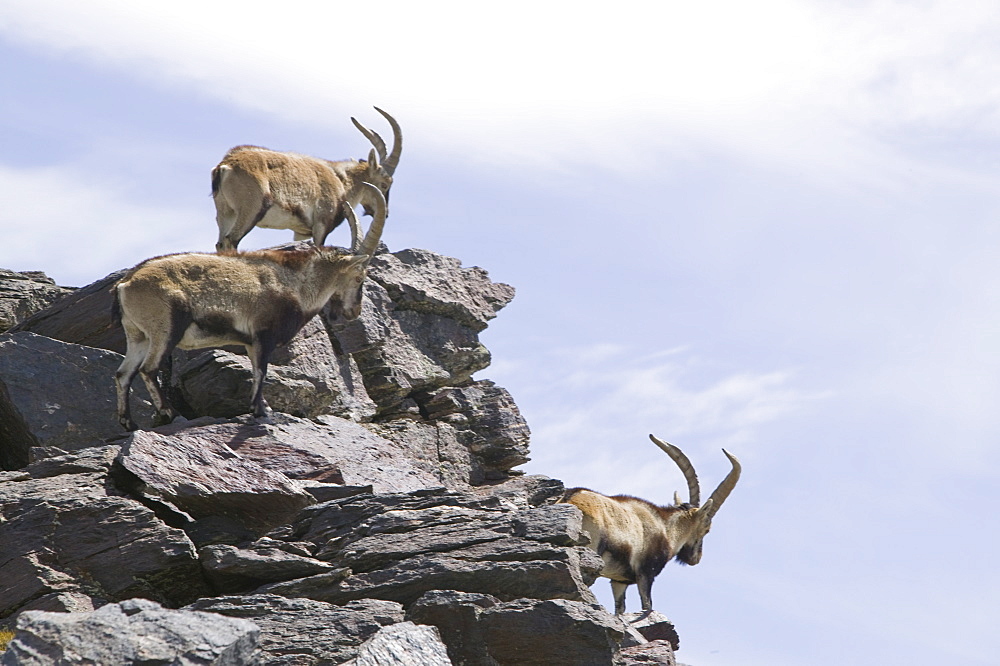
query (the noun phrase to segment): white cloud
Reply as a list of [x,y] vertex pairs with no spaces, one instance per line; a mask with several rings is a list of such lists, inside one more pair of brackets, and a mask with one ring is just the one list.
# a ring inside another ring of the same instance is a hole
[[0,30],[9,38],[124,68],[158,83],[182,86],[295,121],[342,126],[348,114],[362,114],[374,102],[404,118],[409,139],[445,153],[501,163],[514,157],[554,165],[568,161],[601,162],[624,171],[662,151],[683,159],[696,145],[781,164],[818,165],[844,173],[893,164],[892,152],[881,142],[902,127],[932,130],[960,127],[995,138],[1000,135],[1000,58],[995,40],[1000,12],[991,2],[878,2],[842,4],[799,0],[723,1],[696,3],[622,2],[609,11],[588,11],[577,4],[524,2],[484,5],[453,2],[285,3],[279,8],[244,2],[142,4],[115,1],[17,0],[0,5]]
[[[760,428],[829,396],[797,389],[793,372],[783,371],[758,374],[743,372],[720,375],[685,349],[639,356],[633,351],[606,344],[551,353],[551,358],[533,358],[522,366],[510,363],[491,367],[489,376],[511,387],[532,428],[532,461],[525,469],[558,477],[571,485],[589,485],[610,492],[626,492],[663,499],[663,474],[677,472],[646,438],[650,432],[683,448],[698,467],[723,473],[729,465],[718,449],[725,446],[738,456],[754,453]],[[622,487],[606,488],[608,482],[617,478]]]
[[[203,225],[205,216],[189,210],[139,205],[128,201],[124,194],[109,186],[92,182],[85,174],[57,168],[17,169],[0,166],[0,201],[4,202],[5,227],[0,252],[0,265],[14,270],[42,270],[59,283],[69,286],[82,286],[117,269],[130,266],[147,257],[199,247],[212,248],[215,237],[214,224]],[[140,226],[143,233],[133,233]]]

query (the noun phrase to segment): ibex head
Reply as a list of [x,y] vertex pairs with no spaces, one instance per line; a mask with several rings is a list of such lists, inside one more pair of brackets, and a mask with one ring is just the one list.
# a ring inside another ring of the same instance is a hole
[[[689,459],[680,449],[650,434],[651,441],[668,454],[678,466],[686,479],[689,491],[689,499],[686,505],[686,519],[689,523],[688,537],[678,549],[676,559],[684,564],[695,565],[700,562],[704,537],[710,531],[712,519],[734,488],[741,473],[741,466],[738,460],[723,448],[723,452],[731,462],[732,468],[727,477],[723,480],[704,504],[700,504],[700,488],[697,476]],[[679,494],[675,492],[675,505],[683,507]]]
[[[393,132],[393,145],[391,151],[387,151],[386,144],[378,133],[368,129],[352,116],[351,120],[357,128],[373,145],[367,160],[368,168],[363,180],[377,187],[387,202],[393,179],[393,175],[398,164],[402,147],[402,139],[400,127],[392,116],[378,107],[374,107],[389,123]],[[367,200],[362,202],[366,215],[372,216],[375,212]]]

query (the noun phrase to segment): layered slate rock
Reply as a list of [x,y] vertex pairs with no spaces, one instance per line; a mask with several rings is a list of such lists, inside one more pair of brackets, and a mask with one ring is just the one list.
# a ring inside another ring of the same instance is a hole
[[679,638],[672,622],[664,615],[656,610],[649,611],[625,613],[620,617],[649,641],[663,640],[670,643],[673,650],[679,650]]
[[0,332],[6,331],[34,313],[45,308],[66,295],[72,293],[73,289],[59,286],[50,278],[42,272],[35,271],[17,272],[0,268]]
[[551,600],[521,599],[504,602],[492,595],[463,593],[452,591],[427,592],[407,612],[407,620],[436,626],[440,631],[452,662],[469,666],[481,666],[535,664],[549,666],[591,664],[618,664],[620,646],[626,639],[623,623],[598,605],[560,599]]
[[489,366],[489,351],[479,343],[478,333],[514,295],[513,287],[490,281],[486,272],[478,268],[462,268],[459,261],[422,250],[406,250],[392,254],[378,254],[373,260],[365,288],[366,297],[361,316],[353,322],[327,322],[341,349],[356,359],[368,393],[377,404],[379,415],[419,412],[411,396],[416,392],[466,384],[474,372]]
[[52,305],[37,312],[14,327],[11,332],[19,331],[30,332],[69,343],[110,350],[120,354],[125,354],[126,343],[123,329],[112,318],[113,286],[128,270],[122,269],[55,301]]
[[272,595],[251,595],[236,597],[223,597],[199,600],[184,609],[210,612],[251,621],[261,629],[260,646],[263,653],[261,664],[340,664],[357,656],[360,645],[384,627],[403,621],[403,609],[400,604],[377,600],[359,600],[340,606],[304,598],[293,599]]
[[[114,375],[123,357],[105,350],[62,342],[38,335],[20,332],[0,335],[0,469],[14,469],[25,466],[31,459],[81,449],[108,437],[119,435],[122,431],[116,415]],[[152,407],[140,398],[146,394],[144,387],[133,393],[133,403],[140,418],[151,418]]]
[[199,554],[206,576],[217,591],[228,593],[246,591],[267,583],[291,580],[331,572],[333,565],[308,556],[308,551],[303,552],[295,548],[281,547],[282,542],[264,538],[245,548],[224,544],[211,544],[200,549]]
[[261,534],[292,519],[300,509],[314,502],[312,495],[280,472],[273,471],[241,456],[222,443],[137,430],[123,444],[117,462],[137,480],[130,489],[148,498],[165,502],[195,519],[217,516],[235,521],[252,533]]
[[[156,432],[167,447],[175,445],[208,450],[224,446],[244,460],[296,481],[344,484],[348,486],[372,486],[377,493],[393,490],[413,490],[442,485],[434,472],[436,464],[433,459],[424,459],[413,449],[379,437],[360,425],[337,417],[323,415],[315,420],[306,420],[275,412],[271,419],[261,420],[245,417],[230,420],[206,419],[156,428]],[[358,491],[347,489],[350,495]]]
[[53,664],[210,664],[234,666],[259,663],[258,641],[259,629],[249,621],[208,613],[164,609],[157,603],[143,599],[134,599],[115,604],[109,604],[93,612],[71,613],[26,612],[18,618],[16,635],[0,662],[5,666],[49,666]]
[[294,524],[290,537],[315,544],[314,556],[350,571],[348,577],[326,575],[262,587],[261,592],[310,598],[337,603],[363,598],[377,598],[411,604],[429,590],[453,590],[491,594],[505,601],[528,596],[545,599],[560,598],[597,603],[589,589],[603,563],[591,550],[578,546],[582,538],[582,516],[566,504],[521,510],[508,508],[495,497],[481,497],[439,489],[400,494],[359,496],[308,507]]
[[149,509],[133,499],[116,495],[108,477],[118,446],[105,446],[34,463],[22,471],[0,474],[0,582],[0,618],[25,609],[79,610],[140,595],[170,605],[184,604],[209,591],[204,583],[194,547],[183,531],[167,526]]
[[[349,355],[336,353],[321,320],[317,317],[310,320],[288,345],[276,349],[270,359],[263,395],[272,409],[296,416],[311,418],[323,414],[330,414],[356,421],[370,420],[377,408],[365,390],[362,378],[356,364]],[[226,417],[249,413],[251,408],[252,368],[247,355],[219,349],[213,349],[197,353],[187,352],[176,374],[176,381],[187,405],[193,414]]]

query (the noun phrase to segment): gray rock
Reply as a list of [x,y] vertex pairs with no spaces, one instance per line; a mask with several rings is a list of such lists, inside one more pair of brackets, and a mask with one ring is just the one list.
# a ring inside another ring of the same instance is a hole
[[[288,345],[277,349],[271,356],[264,391],[265,398],[274,410],[302,417],[312,417],[322,414],[332,414],[355,421],[368,420],[375,412],[375,404],[368,396],[356,364],[349,355],[337,354],[334,350],[329,336],[319,318],[313,318]],[[187,359],[178,364],[177,381],[186,403],[196,415],[230,417],[250,412],[252,373],[250,361],[246,356],[221,349],[213,349],[196,353],[178,354]]]
[[451,590],[489,594],[505,601],[522,597],[574,599],[597,603],[589,589],[603,562],[588,548],[573,545],[580,539],[580,515],[561,506],[519,511],[502,510],[497,499],[431,489],[419,493],[350,498],[305,509],[293,527],[293,536],[317,544],[316,557],[351,570],[351,575],[341,579],[316,577],[261,587],[260,592],[312,598],[337,603],[363,598],[379,598],[411,604],[429,590]]
[[482,380],[460,387],[445,388],[417,398],[417,402],[428,419],[437,420],[445,419],[457,428],[468,432],[467,445],[472,453],[480,460],[486,479],[505,478],[510,469],[528,461],[528,447],[530,432],[526,423],[508,391],[487,380]]
[[683,666],[676,663],[673,648],[668,640],[655,640],[644,644],[625,648],[620,652],[623,660],[623,666]]
[[437,627],[448,651],[449,657],[455,666],[496,666],[497,662],[490,654],[489,647],[486,643],[479,620],[483,610],[501,605],[502,601],[490,595],[467,593],[450,590],[436,590],[425,593],[407,610],[406,619],[413,622]]
[[57,300],[50,306],[33,314],[13,328],[11,332],[19,331],[30,332],[69,343],[104,349],[124,354],[126,347],[124,331],[120,325],[112,321],[111,316],[113,297],[111,289],[126,272],[124,268],[108,276]]
[[467,594],[451,591],[427,592],[407,611],[407,620],[438,626],[453,664],[465,666],[531,665],[602,665],[622,663],[618,654],[623,636],[621,622],[600,606],[561,599],[542,601],[531,599],[520,599],[504,602],[490,595]]
[[[150,509],[131,499],[115,495],[105,469],[113,447],[102,447],[64,456],[59,466],[65,473],[57,473],[51,459],[28,466],[21,479],[0,481],[0,581],[0,618],[26,608],[58,609],[63,604],[68,611],[90,600],[98,605],[139,595],[173,605],[185,603],[207,591],[192,543],[182,531],[165,525]],[[31,478],[33,470],[41,477]],[[75,455],[80,464],[72,464]]]
[[257,646],[259,630],[252,622],[206,613],[164,609],[154,602],[143,599],[134,599],[115,604],[110,604],[91,612],[73,613],[25,612],[18,619],[17,632],[0,662],[5,666],[43,666],[81,664],[136,665],[160,664],[238,666],[261,663]]
[[183,436],[188,430],[174,436],[139,430],[130,435],[123,445],[117,462],[138,480],[133,490],[147,497],[166,502],[196,519],[208,516],[223,516],[238,522],[249,530],[260,534],[289,521],[302,508],[314,502],[313,497],[285,475],[265,468],[241,456],[221,443]]
[[373,259],[370,271],[371,278],[384,287],[398,309],[408,309],[448,317],[478,332],[485,329],[489,320],[514,298],[514,288],[506,284],[491,282],[486,271],[478,267],[462,268],[460,260],[419,249],[408,249],[390,254],[380,254]]
[[57,286],[54,281],[43,273],[34,271],[18,272],[0,268],[0,332],[6,331],[32,314],[45,308],[73,291],[69,288]]
[[381,629],[371,638],[362,645],[356,658],[341,666],[451,666],[446,649],[436,628],[406,622],[402,622]]
[[360,645],[383,627],[403,621],[403,608],[394,602],[374,600],[362,600],[339,606],[308,599],[292,599],[271,595],[245,596],[202,599],[184,609],[210,612],[251,621],[261,629],[260,647],[263,652],[262,664],[269,666],[299,666],[318,664],[339,664],[356,656]]
[[[116,417],[114,375],[123,358],[119,354],[100,349],[66,343],[31,333],[20,332],[0,335],[0,468],[17,470],[39,454],[43,457],[85,448],[105,438],[119,435],[122,431]],[[143,400],[136,414],[140,418],[151,418],[151,406]],[[139,389],[144,396],[145,387]]]
[[269,545],[253,544],[246,548],[238,548],[228,545],[220,544],[203,547],[199,550],[200,559],[208,579],[217,591],[227,593],[249,590],[266,583],[284,581],[311,576],[331,571],[334,567],[328,563],[309,557],[289,552]]
[[675,651],[679,649],[679,637],[671,621],[659,611],[652,611],[624,613],[620,618],[636,630],[648,641],[667,640]]

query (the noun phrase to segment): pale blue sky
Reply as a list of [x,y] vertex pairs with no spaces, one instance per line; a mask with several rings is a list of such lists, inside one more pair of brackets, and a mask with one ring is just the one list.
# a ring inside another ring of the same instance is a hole
[[[681,661],[695,665],[993,663],[998,650],[997,493],[1000,431],[1000,235],[997,187],[1000,133],[1000,6],[987,2],[805,2],[618,3],[602,14],[582,12],[580,3],[340,3],[170,2],[168,8],[109,1],[8,0],[0,6],[0,226],[0,267],[45,271],[64,285],[82,285],[155,254],[212,249],[217,236],[207,174],[231,145],[252,143],[335,159],[364,156],[369,148],[348,117],[383,131],[376,104],[399,119],[406,139],[384,238],[392,250],[420,247],[455,256],[518,288],[518,296],[482,336],[495,361],[481,376],[508,387],[534,430],[528,470],[612,494],[624,492],[667,503],[684,482],[647,436],[651,431],[686,450],[709,488],[726,473],[723,445],[744,461],[745,476],[717,518],[698,567],[669,566],[653,586],[654,605],[674,620],[682,637]],[[289,239],[290,232],[255,230],[241,247],[262,247]],[[607,603],[607,580],[594,587]]]

